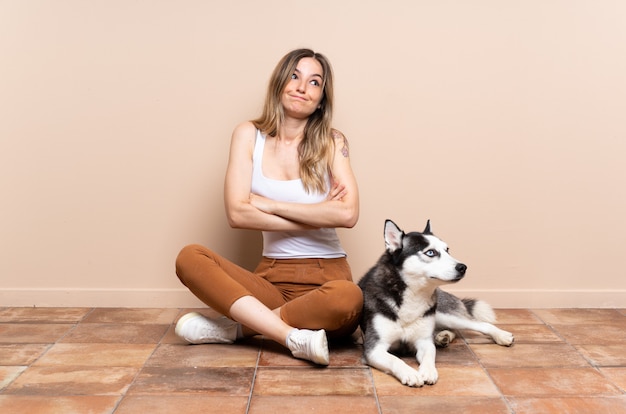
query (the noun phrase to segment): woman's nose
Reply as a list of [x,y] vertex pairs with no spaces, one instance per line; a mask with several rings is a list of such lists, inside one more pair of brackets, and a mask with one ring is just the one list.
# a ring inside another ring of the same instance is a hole
[[306,82],[304,80],[300,80],[297,85],[297,90],[300,92],[304,93],[306,90]]

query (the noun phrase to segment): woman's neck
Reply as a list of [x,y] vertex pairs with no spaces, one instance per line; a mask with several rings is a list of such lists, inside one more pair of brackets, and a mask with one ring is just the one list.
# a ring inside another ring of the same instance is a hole
[[304,133],[305,122],[295,122],[284,122],[278,129],[276,137],[278,140],[282,141],[286,144],[290,144],[295,142],[299,142],[302,138]]

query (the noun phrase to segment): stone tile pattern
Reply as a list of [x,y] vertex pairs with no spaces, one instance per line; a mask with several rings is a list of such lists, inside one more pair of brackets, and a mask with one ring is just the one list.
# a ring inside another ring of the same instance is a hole
[[[349,342],[331,344],[331,365],[323,368],[292,358],[286,349],[259,336],[233,345],[187,345],[173,334],[174,324],[188,309],[153,308],[149,309],[117,308],[0,308],[0,413],[9,413],[205,413],[352,413],[460,412],[467,413],[626,413],[626,309],[498,309],[499,326],[514,333],[517,341],[509,348],[497,346],[480,334],[464,331],[448,348],[438,350],[439,381],[436,385],[409,389],[390,376],[365,366],[361,359],[362,347]],[[413,367],[419,366],[412,355],[402,357]],[[192,309],[210,316],[216,315],[211,309]]]

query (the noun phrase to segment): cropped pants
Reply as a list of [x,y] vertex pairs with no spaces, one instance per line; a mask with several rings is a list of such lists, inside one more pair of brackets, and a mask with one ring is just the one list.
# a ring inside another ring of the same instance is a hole
[[358,326],[363,304],[362,290],[353,282],[351,271],[346,258],[324,259],[272,259],[263,257],[256,269],[252,272],[233,263],[207,248],[199,245],[189,245],[182,249],[176,260],[176,272],[182,283],[205,304],[222,314],[230,317],[229,311],[233,303],[242,297],[250,295],[256,298],[270,309],[280,308],[280,318],[289,325],[297,328],[318,330],[325,329],[330,339],[350,335]]

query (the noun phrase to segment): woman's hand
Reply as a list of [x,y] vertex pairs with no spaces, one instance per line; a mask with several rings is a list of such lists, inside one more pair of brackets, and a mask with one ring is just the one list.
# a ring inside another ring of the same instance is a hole
[[347,191],[346,186],[337,182],[333,182],[329,193],[326,199],[328,201],[338,201],[342,199],[347,193]]
[[252,193],[251,193],[249,198],[250,204],[259,210],[268,214],[275,214],[273,209],[274,205],[274,201],[268,198]]

